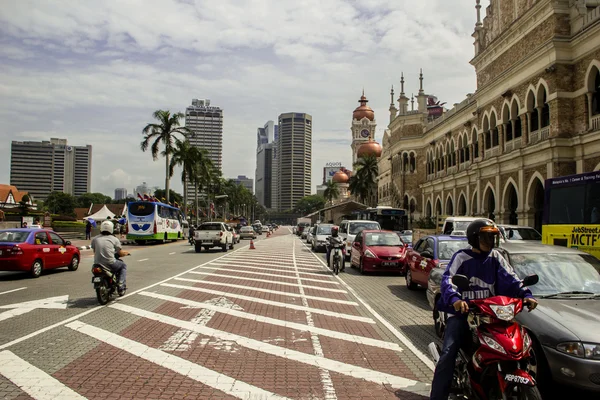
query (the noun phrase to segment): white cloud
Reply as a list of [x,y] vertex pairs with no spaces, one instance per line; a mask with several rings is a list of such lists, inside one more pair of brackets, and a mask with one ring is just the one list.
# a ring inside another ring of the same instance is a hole
[[[0,183],[9,181],[10,140],[36,140],[62,136],[75,145],[93,145],[93,190],[112,195],[114,187],[128,185],[129,189],[144,180],[151,185],[164,185],[164,163],[139,150],[142,129],[156,108],[183,111],[192,98],[209,98],[224,109],[224,175],[254,175],[256,128],[284,112],[299,111],[313,114],[313,186],[321,182],[323,165],[330,161],[342,161],[350,168],[350,119],[363,86],[377,117],[379,141],[389,119],[390,84],[398,89],[401,70],[405,73],[407,94],[418,92],[418,68],[424,68],[426,91],[451,104],[462,101],[466,93],[475,91],[475,74],[468,62],[473,56],[471,32],[475,21],[474,5],[463,2],[395,0],[299,0],[294,2],[271,0],[233,0],[209,1],[141,0],[67,3],[55,0],[44,2],[22,0],[5,4],[0,18],[0,31],[3,46],[0,50],[0,116],[0,160],[6,160],[0,169]],[[173,188],[182,188],[175,174]]]

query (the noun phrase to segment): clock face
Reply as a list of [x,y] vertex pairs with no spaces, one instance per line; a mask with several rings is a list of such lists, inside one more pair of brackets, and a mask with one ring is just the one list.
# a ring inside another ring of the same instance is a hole
[[363,129],[361,132],[361,136],[364,138],[367,138],[369,135],[369,131],[367,129]]

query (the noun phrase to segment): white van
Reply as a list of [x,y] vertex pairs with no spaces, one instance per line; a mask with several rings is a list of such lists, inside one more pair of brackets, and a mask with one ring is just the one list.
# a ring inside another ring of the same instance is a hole
[[375,221],[365,220],[343,220],[339,226],[339,234],[341,238],[345,241],[346,245],[346,258],[349,259],[353,241],[358,233],[363,230],[380,230],[381,228],[379,223]]
[[[490,219],[479,217],[447,217],[444,223],[441,233],[445,235],[460,236],[466,236],[466,231],[470,223],[476,220],[481,219],[487,220],[496,226],[495,222]],[[503,230],[499,229],[501,233],[501,242],[505,239]]]

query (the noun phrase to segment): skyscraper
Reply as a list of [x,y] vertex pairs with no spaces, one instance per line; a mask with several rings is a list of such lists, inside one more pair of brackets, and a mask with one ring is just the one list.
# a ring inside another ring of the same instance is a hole
[[11,145],[11,160],[10,183],[21,190],[31,193],[35,198],[44,200],[53,190],[78,196],[90,191],[91,175],[92,146],[69,146],[66,139],[51,138],[51,140],[38,142],[30,141],[13,141]]
[[279,134],[277,146],[278,191],[279,195],[278,209],[282,211],[294,209],[300,199],[311,194],[312,135],[312,116],[305,113],[285,113],[280,115],[278,119],[279,127]]
[[121,200],[127,198],[127,189],[125,188],[116,188],[115,190],[114,199],[117,200]]
[[268,121],[263,127],[257,129],[257,145],[256,160],[255,183],[255,195],[259,204],[268,209],[277,209],[277,164],[274,162],[276,158],[276,143],[278,136],[278,125],[275,125],[273,121]]
[[238,175],[237,178],[232,178],[231,180],[238,185],[240,185],[244,187],[250,191],[252,193],[254,193],[254,180],[244,175]]
[[[220,107],[210,106],[210,99],[193,99],[191,106],[186,107],[185,122],[185,126],[193,131],[196,134],[190,138],[190,143],[194,146],[206,150],[216,169],[222,172],[222,144],[223,122],[223,111]],[[188,182],[188,193],[193,194],[194,185]]]

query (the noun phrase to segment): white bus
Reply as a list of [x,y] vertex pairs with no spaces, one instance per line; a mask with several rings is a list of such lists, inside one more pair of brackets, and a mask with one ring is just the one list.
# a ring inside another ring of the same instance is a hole
[[179,208],[166,204],[158,202],[144,201],[128,202],[127,219],[127,239],[134,240],[139,244],[143,244],[147,241],[162,241],[182,239],[184,238],[182,223],[184,219]]

